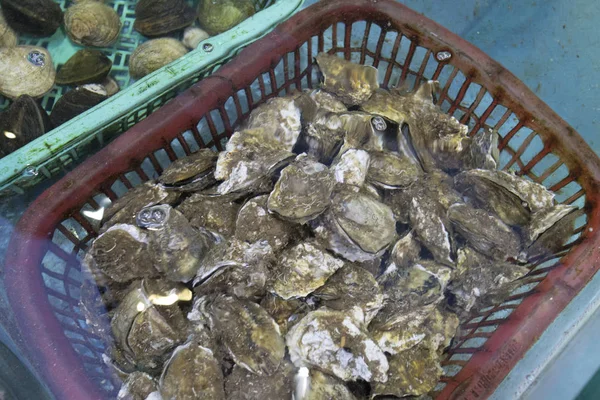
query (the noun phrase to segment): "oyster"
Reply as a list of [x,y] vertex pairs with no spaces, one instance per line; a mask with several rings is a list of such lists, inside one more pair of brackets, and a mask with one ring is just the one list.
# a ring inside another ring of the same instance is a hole
[[383,306],[383,295],[381,289],[372,274],[362,267],[352,264],[348,264],[342,268],[339,269],[328,279],[326,283],[314,292],[313,296],[319,299],[322,305],[331,309],[340,311],[349,310],[356,306],[360,307],[364,313],[365,323],[368,325]]
[[237,214],[240,209],[240,205],[233,202],[225,202],[197,193],[195,193],[180,204],[176,209],[182,213],[189,221],[193,227],[206,229],[210,231],[226,237],[232,237],[235,231]]
[[521,245],[519,238],[513,230],[498,218],[484,210],[472,208],[471,206],[464,204],[454,204],[448,210],[448,217],[457,232],[475,249],[486,255],[498,260],[517,259],[520,251]]
[[216,271],[200,284],[194,288],[194,293],[198,296],[202,296],[223,293],[242,299],[259,300],[264,296],[267,280],[270,275],[266,263],[262,262],[256,262],[258,263],[225,266]]
[[332,256],[325,251],[311,243],[307,242],[297,245],[283,252],[280,257],[271,291],[286,300],[295,297],[304,297],[323,285],[332,274],[343,266],[344,262]]
[[430,198],[426,197],[413,197],[409,206],[409,212],[410,224],[423,246],[427,248],[431,253],[436,261],[448,265],[453,265],[454,262],[452,254],[453,250],[451,225],[441,205]]
[[370,157],[369,153],[363,150],[353,149],[349,149],[332,165],[331,169],[334,175],[336,182],[343,184],[362,187],[365,182],[370,163]]
[[348,387],[340,380],[330,375],[325,374],[316,369],[309,370],[304,367],[300,368],[295,378],[295,387],[293,399],[300,400],[319,400],[324,399],[347,400],[357,400]]
[[123,384],[117,396],[117,400],[145,400],[153,392],[157,390],[157,383],[153,377],[145,373],[136,371],[128,375],[127,379]]
[[266,240],[274,251],[278,251],[287,245],[294,235],[296,228],[291,222],[284,221],[269,213],[267,205],[268,195],[261,195],[247,201],[239,210],[235,224],[235,238],[252,243],[261,240]]
[[104,93],[101,94],[84,87],[79,87],[64,94],[55,104],[50,115],[51,120],[55,126],[59,126],[77,116],[97,105],[109,97]]
[[6,47],[0,48],[0,94],[5,96],[11,99],[15,99],[22,95],[28,95],[34,98],[39,98],[51,90],[54,84],[55,75],[55,71],[50,53],[45,49],[41,47],[27,46],[17,46],[15,47]]
[[298,97],[297,102],[304,113],[305,112],[313,113],[318,109],[322,109],[330,112],[339,113],[347,111],[347,107],[334,95],[326,91],[319,89],[312,89],[304,92]]
[[341,101],[348,105],[357,105],[369,99],[375,90],[379,88],[377,69],[371,66],[358,65],[338,57],[324,53],[319,53],[315,59],[323,77],[322,89],[332,93],[339,97]]
[[81,49],[68,59],[66,63],[59,69],[56,75],[56,83],[60,85],[81,85],[87,83],[102,83],[108,75],[112,67],[112,61],[100,51],[91,49]]
[[367,178],[369,182],[381,188],[390,189],[409,186],[417,180],[423,174],[421,169],[408,160],[390,152],[370,152],[370,165]]
[[386,132],[378,129],[380,127],[380,117],[375,117],[370,114],[359,112],[350,112],[339,114],[342,124],[342,129],[344,133],[344,143],[338,154],[344,154],[349,148],[361,148],[368,151],[383,151],[384,147]]
[[499,164],[499,152],[498,145],[499,137],[498,132],[488,129],[484,129],[474,135],[467,151],[463,156],[463,162],[466,169],[482,169],[495,170]]
[[583,215],[583,211],[574,206],[559,204],[552,207],[541,210],[532,215],[530,223],[525,228],[523,233],[526,249],[525,251],[527,259],[533,259],[558,252],[562,247],[574,233],[574,224],[576,219]]
[[13,30],[7,23],[4,17],[2,12],[0,10],[0,48],[5,47],[13,47],[17,46],[18,40],[17,34]]
[[372,387],[373,389],[373,395],[390,395],[400,397],[423,395],[431,391],[436,385],[443,372],[440,363],[440,358],[434,350],[424,346],[418,346],[389,357],[389,379],[384,383],[375,382]]
[[183,56],[188,52],[187,48],[178,40],[171,38],[159,38],[150,40],[137,47],[131,55],[129,63],[129,71],[131,76],[135,79],[139,79],[161,68]]
[[41,136],[52,129],[52,124],[45,110],[41,107],[39,103],[31,97],[26,95],[22,95],[17,98],[3,115],[0,119],[0,155],[5,155],[14,151]]
[[253,110],[245,124],[245,130],[259,129],[264,131],[269,139],[274,141],[280,143],[282,148],[288,151],[292,151],[300,134],[302,127],[300,110],[295,102],[294,97],[278,97],[270,99],[264,104]]
[[138,225],[152,230],[149,234],[152,244],[151,249],[155,268],[161,272],[166,279],[176,282],[187,282],[193,279],[200,265],[200,262],[214,243],[214,237],[205,231],[200,231],[193,228],[183,214],[167,205],[161,205],[142,209],[138,215]]
[[212,35],[216,35],[226,31],[232,28],[253,15],[255,12],[254,3],[250,0],[221,0],[217,2],[210,0],[201,0],[198,5],[198,19],[202,28]]
[[96,268],[116,282],[127,282],[137,278],[158,276],[158,272],[153,266],[153,262],[150,252],[150,239],[147,233],[135,226],[126,224],[116,224],[97,237],[88,251],[87,263],[92,265],[92,268]]
[[210,306],[211,320],[211,326],[217,333],[237,365],[246,369],[258,375],[273,375],[278,369],[283,360],[285,352],[285,344],[279,330],[279,326],[265,310],[255,303],[245,300],[238,300],[231,297],[218,296]]
[[[289,349],[291,361],[298,367],[314,367],[338,377],[343,380],[356,380],[360,379],[370,382],[383,382],[387,381],[388,363],[384,353],[367,334],[362,325],[352,313],[320,309],[309,313],[297,324],[291,328],[286,337],[287,345]],[[358,310],[358,314],[362,314],[362,311]]]
[[293,298],[285,300],[278,296],[270,293],[267,293],[260,303],[260,304],[273,318],[279,326],[282,335],[286,334],[292,326],[296,324],[306,313],[312,310],[311,304],[302,300]]
[[192,24],[196,17],[196,11],[183,0],[141,0],[136,3],[135,12],[136,18],[134,24],[134,29],[146,36],[152,37],[164,35],[184,28]]
[[381,116],[400,125],[402,125],[410,118],[404,108],[399,107],[398,96],[393,95],[388,91],[384,89],[376,89],[368,100],[360,104],[360,109],[365,112],[375,115]]
[[210,149],[202,149],[189,156],[175,161],[168,167],[163,172],[159,178],[159,182],[169,189],[174,189],[184,191],[200,191],[212,185],[216,182],[214,178],[214,170],[218,155]]
[[120,33],[122,24],[119,16],[114,9],[100,2],[94,1],[85,1],[72,5],[65,11],[64,18],[65,30],[69,38],[75,43],[84,46],[107,47],[114,43]]
[[390,258],[391,263],[388,269],[391,273],[392,268],[401,270],[408,268],[414,264],[419,258],[421,246],[415,235],[414,231],[411,231],[397,241],[392,248]]
[[194,26],[190,26],[185,29],[183,35],[182,42],[188,49],[193,50],[197,48],[200,42],[209,38],[211,36],[207,32],[200,28]]
[[37,36],[52,36],[62,23],[63,15],[60,5],[51,0],[2,0],[0,3],[4,17],[9,26],[17,32],[31,34]]
[[252,373],[245,369],[236,365],[233,369],[232,373],[226,378],[225,385],[225,391],[227,400],[275,400],[290,399],[292,395],[294,368],[288,361],[284,360],[277,371],[272,376],[264,375],[260,376]]
[[224,400],[225,396],[223,385],[223,374],[217,360],[211,350],[193,341],[191,341],[176,348],[171,357],[165,365],[160,378],[159,387],[160,394],[164,400],[189,399]]
[[337,114],[322,110],[317,110],[314,115],[308,116],[305,111],[302,115],[303,120],[305,121],[304,128],[295,149],[296,152],[304,152],[318,161],[324,164],[329,165],[337,155],[343,143],[345,133],[343,129],[342,119]]
[[297,157],[295,162],[281,171],[281,175],[268,199],[268,209],[284,219],[303,224],[315,218],[329,207],[331,201],[330,197],[333,190],[334,182],[332,175],[326,166],[314,161],[304,154]]

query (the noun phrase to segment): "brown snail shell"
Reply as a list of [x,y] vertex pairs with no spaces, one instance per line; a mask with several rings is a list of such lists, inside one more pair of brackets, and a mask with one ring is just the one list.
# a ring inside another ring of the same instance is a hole
[[35,99],[26,95],[22,95],[5,111],[0,118],[0,154],[9,154],[52,129],[52,124],[46,112]]
[[59,5],[52,0],[1,0],[2,12],[9,26],[17,32],[30,34],[38,36],[51,36],[58,28],[62,21],[63,13]]
[[112,61],[105,55],[101,51],[93,49],[83,49],[76,52],[58,71],[56,77],[56,83],[62,85],[79,85],[87,83],[93,83],[102,82],[106,77],[112,67]]
[[17,35],[14,31],[7,23],[0,9],[0,48],[5,47],[13,47],[17,45],[18,39]]
[[56,74],[50,53],[45,49],[41,47],[29,46],[18,46],[9,48],[0,48],[0,94],[12,99],[15,99],[22,95],[28,95],[35,98],[41,97],[53,87]]
[[107,96],[97,92],[81,87],[79,87],[66,93],[56,102],[50,115],[51,120],[55,126],[58,126],[93,107],[105,100]]
[[138,79],[143,77],[155,71],[185,55],[188,51],[184,45],[178,40],[170,38],[162,38],[148,41],[144,43],[135,50],[130,57],[129,66],[130,74],[133,78]]
[[83,1],[69,7],[66,11],[64,17],[65,29],[70,39],[75,43],[86,46],[105,47],[110,45],[115,42],[121,30],[121,21],[119,16],[114,9],[102,3],[94,1]]
[[134,23],[134,29],[146,36],[159,36],[182,29],[192,24],[196,18],[196,11],[183,0],[140,0],[137,4],[135,9],[136,19]]

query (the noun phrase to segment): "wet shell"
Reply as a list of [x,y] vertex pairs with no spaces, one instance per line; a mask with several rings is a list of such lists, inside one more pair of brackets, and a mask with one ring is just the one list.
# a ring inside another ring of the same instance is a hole
[[421,169],[415,165],[409,160],[396,154],[389,152],[370,152],[370,165],[367,178],[370,183],[382,188],[390,188],[407,187],[421,177],[423,173]]
[[362,187],[365,182],[370,163],[370,157],[369,153],[363,150],[349,149],[332,165],[331,169],[333,172],[336,182],[343,184]]
[[277,371],[271,376],[254,374],[243,368],[236,365],[233,369],[232,373],[226,378],[225,385],[225,391],[227,396],[227,400],[279,400],[292,398],[294,368],[289,362],[284,360]]
[[200,28],[191,26],[185,29],[183,35],[182,42],[188,49],[193,50],[197,47],[200,42],[209,38],[211,36],[207,32]]
[[39,98],[51,90],[54,84],[55,76],[55,71],[50,53],[45,49],[41,47],[27,46],[18,46],[9,48],[0,48],[0,94],[12,99],[15,99],[22,95],[28,95],[34,98]]
[[431,253],[436,261],[448,265],[453,265],[453,261],[452,227],[442,207],[438,203],[431,199],[424,197],[420,198],[414,197],[409,204],[409,212],[410,224],[420,241]]
[[534,259],[534,258],[555,253],[559,251],[562,247],[574,233],[575,220],[585,213],[581,210],[574,206],[560,204],[550,208],[541,210],[533,214],[529,225],[524,228],[524,237],[526,246],[530,246],[525,251],[527,259]]
[[404,269],[409,267],[420,258],[421,245],[416,238],[414,231],[411,231],[395,243],[392,248],[390,258],[394,267],[398,269]]
[[117,400],[144,400],[153,392],[157,390],[157,383],[153,377],[145,373],[136,371],[129,375],[121,388],[117,396]]
[[87,49],[83,49],[76,52],[59,70],[56,75],[56,83],[62,85],[79,85],[87,83],[100,83],[106,78],[112,67],[112,61],[101,52],[97,50]]
[[300,369],[296,376],[295,393],[297,399],[308,400],[320,400],[324,399],[347,400],[357,400],[348,387],[340,380],[330,375],[325,374],[316,369],[310,370],[306,377],[302,376],[303,369]]
[[236,228],[236,219],[241,206],[234,202],[225,202],[218,199],[212,199],[201,194],[195,193],[184,201],[184,202],[176,208],[188,219],[191,225],[197,228],[204,228],[212,232],[217,233],[227,238],[233,236]]
[[136,18],[134,24],[134,29],[144,35],[149,37],[165,35],[165,34],[185,28],[193,23],[196,17],[196,13],[194,9],[187,4],[184,0],[140,0],[137,4],[135,10]]
[[130,74],[133,78],[138,79],[143,77],[155,71],[185,55],[188,51],[186,47],[178,40],[171,38],[162,38],[148,41],[139,46],[132,54],[130,59],[129,68]]
[[83,87],[79,87],[66,93],[57,101],[52,110],[50,117],[55,126],[59,126],[77,116],[92,108],[108,98],[107,96],[85,88]]
[[51,36],[57,30],[61,23],[63,18],[63,14],[59,5],[55,2],[51,0],[2,0],[0,3],[2,7],[2,12],[9,26],[17,32],[30,34],[38,36]]
[[7,111],[0,118],[0,153],[8,154],[42,135],[52,129],[52,124],[46,112],[35,99],[29,96],[23,95],[13,102]]
[[314,310],[310,304],[300,299],[293,299],[285,300],[276,295],[269,293],[267,293],[260,303],[260,304],[273,318],[279,326],[282,335],[285,335],[293,325],[300,321],[307,312]]
[[84,46],[107,47],[115,42],[121,30],[121,21],[119,16],[113,8],[99,2],[93,1],[84,1],[71,6],[65,11],[64,20],[66,33],[73,42]]
[[[159,182],[167,186],[181,186],[190,183],[194,178],[208,174],[213,174],[218,155],[210,149],[202,149],[189,156],[176,160],[164,170],[159,179]],[[195,191],[204,189],[203,185],[191,188]]]
[[18,37],[11,27],[9,27],[0,9],[0,48],[5,47],[15,47],[18,41]]
[[269,99],[266,103],[253,110],[245,125],[245,129],[262,129],[268,134],[268,138],[281,144],[282,148],[292,151],[302,128],[300,109],[292,97],[277,98]]
[[227,31],[254,14],[255,10],[252,0],[221,0],[217,2],[210,0],[200,0],[198,7],[198,19],[202,28],[206,30],[209,34],[214,35]]
[[494,170],[497,168],[499,161],[499,152],[498,145],[499,137],[498,132],[487,129],[480,131],[473,137],[468,149],[463,158],[463,162],[466,169],[485,169]]

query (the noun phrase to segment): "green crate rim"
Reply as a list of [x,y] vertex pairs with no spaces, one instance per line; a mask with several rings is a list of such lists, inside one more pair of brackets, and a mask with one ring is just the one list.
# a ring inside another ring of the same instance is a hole
[[49,163],[72,151],[78,145],[88,140],[92,140],[95,134],[133,112],[144,107],[173,87],[204,71],[208,71],[217,64],[232,57],[242,48],[264,36],[274,29],[277,24],[287,19],[301,7],[305,0],[275,0],[274,4],[259,12],[228,31],[201,42],[196,49],[170,64],[139,80],[130,86],[91,109],[1,159],[0,160],[0,194],[24,192],[18,185],[32,179],[38,179],[35,185],[52,176],[46,175],[40,177],[40,170]]

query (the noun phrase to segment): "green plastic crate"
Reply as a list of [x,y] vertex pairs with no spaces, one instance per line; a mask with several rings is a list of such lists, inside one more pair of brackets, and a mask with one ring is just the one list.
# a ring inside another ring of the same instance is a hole
[[[210,74],[237,54],[243,47],[265,35],[300,8],[304,0],[254,0],[257,14],[230,30],[201,42],[197,48],[183,57],[145,77],[132,83],[128,69],[129,57],[137,46],[148,39],[133,29],[136,0],[120,0],[107,2],[120,14],[123,25],[122,31],[117,41],[112,47],[99,49],[105,52],[114,63],[110,74],[120,83],[121,91],[92,109],[69,121],[0,160],[0,196],[23,193],[25,189],[72,168],[87,156],[97,151],[110,141],[147,116],[179,93]],[[82,47],[74,44],[66,36],[62,27],[50,38],[20,37],[19,43],[46,47],[52,55],[55,67],[59,67]],[[42,106],[49,112],[67,87],[56,85],[42,100]],[[9,105],[6,99],[0,99],[0,111]],[[64,10],[71,2],[67,0],[60,0],[59,3]],[[190,5],[196,6],[198,1],[190,1]]]

